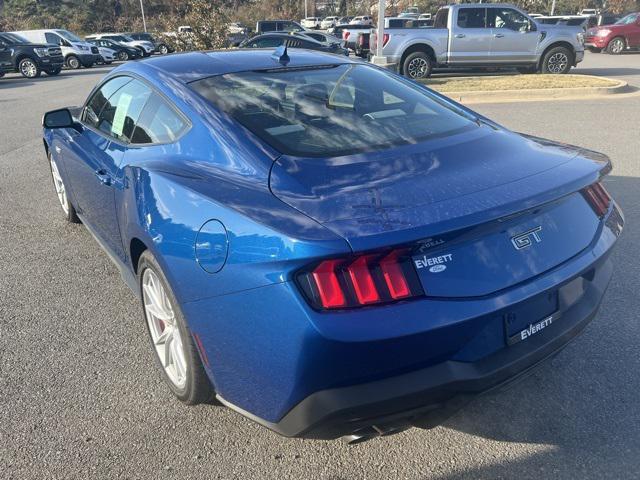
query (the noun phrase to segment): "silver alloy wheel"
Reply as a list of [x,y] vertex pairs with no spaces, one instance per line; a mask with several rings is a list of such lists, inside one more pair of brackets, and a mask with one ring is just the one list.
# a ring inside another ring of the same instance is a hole
[[68,215],[69,213],[69,205],[65,187],[57,166],[54,160],[50,158],[51,169],[54,185],[58,199],[65,214]]
[[143,273],[142,284],[145,314],[152,340],[157,354],[166,374],[172,383],[179,389],[185,388],[187,374],[187,366],[183,343],[173,308],[163,286],[155,272],[148,267]]
[[68,58],[67,62],[67,66],[72,69],[79,69],[80,67],[80,62],[78,58],[74,56],[72,56]]
[[414,58],[409,64],[407,68],[408,72],[410,78],[423,78],[426,74],[428,70],[428,62],[423,58]]
[[123,51],[120,51],[118,54],[118,58],[120,61],[124,61],[128,60],[128,56],[127,52]]
[[165,45],[161,45],[159,49],[160,53],[163,55],[164,55],[168,53],[168,47]]
[[616,38],[611,42],[610,51],[615,54],[618,54],[622,52],[624,48],[624,41],[620,38]]
[[37,66],[33,60],[29,59],[25,59],[20,62],[20,71],[23,76],[27,78],[32,78],[36,77],[37,73]]
[[557,74],[558,73],[562,73],[565,69],[569,62],[568,56],[565,53],[559,52],[554,54],[548,59],[547,63],[547,67],[549,72]]

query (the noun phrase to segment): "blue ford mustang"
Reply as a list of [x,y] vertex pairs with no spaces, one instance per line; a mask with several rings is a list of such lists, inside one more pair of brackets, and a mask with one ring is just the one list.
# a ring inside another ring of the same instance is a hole
[[600,182],[612,167],[606,156],[588,150],[517,134],[423,87],[387,71],[343,57],[292,49],[285,51],[252,50],[182,54],[119,66],[96,86],[81,109],[51,111],[44,116],[44,144],[58,198],[68,221],[84,223],[118,266],[126,283],[140,296],[151,345],[165,381],[179,399],[191,404],[217,397],[219,401],[282,435],[300,437],[365,439],[415,426],[431,428],[463,405],[473,395],[511,380],[559,350],[594,318],[613,271],[608,256],[624,225],[622,214]]

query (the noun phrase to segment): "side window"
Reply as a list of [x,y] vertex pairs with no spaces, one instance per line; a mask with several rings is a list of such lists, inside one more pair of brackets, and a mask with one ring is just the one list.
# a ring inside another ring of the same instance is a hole
[[303,47],[306,48],[313,48],[312,44],[309,42],[303,42],[297,39],[288,39],[286,42],[287,47],[292,48],[299,48]]
[[98,129],[108,135],[122,141],[126,142],[131,140],[136,123],[145,104],[151,93],[151,89],[141,82],[137,80],[132,80],[118,90],[115,94],[110,97],[99,115]]
[[457,26],[461,28],[486,28],[486,8],[460,8],[458,11]]
[[96,91],[87,103],[82,114],[82,121],[94,128],[98,128],[99,122],[99,116],[110,97],[120,88],[132,80],[131,77],[123,76],[119,76],[108,81],[100,87],[100,89]]
[[185,130],[187,126],[186,122],[166,102],[156,95],[146,105],[138,121],[131,141],[135,144],[168,143],[175,141]]
[[276,30],[276,26],[275,22],[262,22],[260,25],[260,30],[264,32],[272,31]]
[[265,38],[259,39],[251,44],[254,48],[267,48],[280,46],[283,42],[283,39],[279,37],[269,37]]
[[57,35],[53,33],[49,32],[45,32],[45,37],[46,43],[57,45],[62,45],[61,38]]
[[489,27],[494,28],[506,28],[515,31],[524,32],[528,31],[530,25],[529,20],[525,15],[511,8],[489,8]]

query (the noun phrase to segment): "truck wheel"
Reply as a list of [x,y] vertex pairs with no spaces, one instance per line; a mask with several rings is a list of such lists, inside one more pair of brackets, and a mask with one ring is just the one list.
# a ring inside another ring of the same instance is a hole
[[432,60],[426,53],[418,51],[407,56],[402,66],[404,75],[412,79],[420,79],[427,78],[431,75],[432,69]]
[[558,47],[552,48],[544,55],[542,63],[542,73],[549,74],[567,74],[571,68],[573,61],[573,54],[569,49],[560,46]]
[[18,68],[20,72],[24,77],[29,78],[35,78],[40,77],[41,71],[37,63],[31,58],[27,57],[22,59],[19,63]]
[[71,69],[79,69],[81,65],[80,60],[74,55],[69,55],[66,60],[66,66]]
[[621,54],[624,50],[626,45],[624,38],[620,37],[616,37],[610,41],[607,47],[607,51],[609,54],[616,55]]

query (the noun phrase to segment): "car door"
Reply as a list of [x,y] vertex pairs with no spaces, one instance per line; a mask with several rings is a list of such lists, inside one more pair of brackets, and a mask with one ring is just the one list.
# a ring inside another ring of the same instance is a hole
[[640,15],[636,15],[635,19],[633,23],[629,25],[629,29],[627,36],[627,40],[630,47],[636,47],[640,46]]
[[0,36],[0,72],[9,71],[12,69],[12,53],[11,49],[6,41]]
[[486,22],[487,9],[483,7],[462,7],[457,10],[457,16],[452,25],[449,42],[449,63],[456,64],[478,64],[487,63],[492,41],[492,33]]
[[492,31],[492,39],[490,55],[491,63],[535,63],[537,59],[537,48],[540,36],[536,30],[535,23],[522,13],[510,7],[488,7],[488,23]]
[[72,135],[68,147],[69,154],[65,161],[66,170],[72,186],[76,206],[84,222],[111,252],[122,259],[126,258],[120,235],[115,206],[115,190],[124,188],[119,169],[138,117],[152,90],[139,80],[126,76],[120,76],[108,81],[94,93],[83,110],[82,117],[82,131]]

